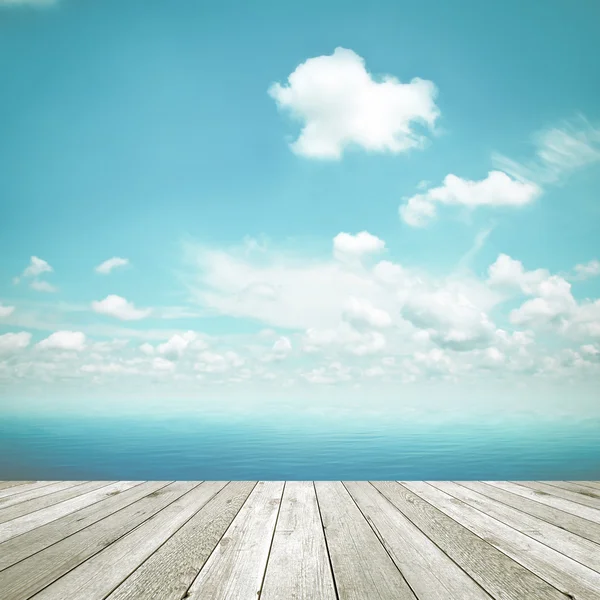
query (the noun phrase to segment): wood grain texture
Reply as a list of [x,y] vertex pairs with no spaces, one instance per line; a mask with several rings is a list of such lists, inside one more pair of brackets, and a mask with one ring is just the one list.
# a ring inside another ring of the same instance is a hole
[[166,486],[168,482],[119,482],[102,490],[101,495],[87,506],[0,544],[0,571],[68,537],[132,504],[142,498]]
[[0,499],[0,511],[12,506],[28,501],[32,499],[36,499],[83,484],[85,481],[61,481],[24,492]]
[[569,490],[564,487],[559,485],[546,483],[539,481],[524,481],[522,482],[514,482],[534,490],[535,492],[559,497],[597,510],[598,519],[600,519],[600,499],[595,493],[583,494],[578,491]]
[[580,494],[582,494],[588,497],[597,500],[600,504],[600,489],[596,489],[587,485],[575,482],[557,481],[541,481],[541,483],[561,488]]
[[600,600],[600,574],[505,524],[424,482],[406,482],[406,487],[459,523],[520,564],[567,595],[590,600]]
[[0,572],[0,588],[10,600],[24,600],[39,592],[86,560],[102,550],[195,487],[198,482],[175,482],[164,487],[141,499],[137,502],[59,542]]
[[430,482],[431,485],[474,508],[559,552],[600,573],[600,546],[586,539],[547,522],[512,508],[453,482]]
[[419,600],[446,600],[450,598],[459,598],[463,600],[490,600],[490,596],[466,573],[426,536],[378,491],[374,486],[367,482],[344,482],[345,485],[371,526]]
[[372,482],[376,487],[408,518],[495,599],[500,600],[566,600],[567,596],[501,552],[495,547],[449,517],[403,485],[393,482]]
[[7,498],[10,496],[21,494],[25,494],[31,491],[50,485],[58,483],[64,483],[59,481],[37,481],[28,483],[18,486],[13,486],[5,488],[0,491],[0,502],[3,502],[3,499]]
[[180,600],[184,595],[255,486],[255,482],[230,482],[160,548],[114,591],[108,596],[106,600],[145,600],[149,598],[159,598],[163,600]]
[[260,598],[264,600],[279,600],[283,598],[292,598],[296,600],[312,600],[316,598],[323,600],[336,600],[336,595],[315,489],[313,482],[292,481],[286,484]]
[[572,483],[580,485],[597,490],[600,490],[600,481],[589,481],[585,480],[587,481],[572,481],[568,483]]
[[257,483],[246,502],[229,527],[189,589],[186,597],[192,600],[256,600],[262,584],[284,487],[284,482],[261,482]]
[[316,491],[334,576],[340,600],[415,600],[415,596],[397,567],[364,517],[347,490],[341,482],[315,482]]
[[591,521],[600,525],[600,511],[598,510],[544,491],[535,490],[525,485],[521,485],[514,482],[502,481],[489,481],[488,484],[524,497],[555,508]]
[[2,490],[8,488],[14,487],[31,483],[35,483],[32,481],[0,481],[0,490]]
[[[106,487],[88,492],[82,495],[16,518],[1,524],[0,525],[0,542],[4,542],[10,539],[53,521],[82,507],[97,501],[106,496],[107,491]],[[122,486],[134,485],[134,482],[118,482],[113,490],[115,494],[120,489],[127,489]]]
[[226,482],[213,481],[201,483],[155,514],[133,530],[59,579],[56,583],[36,595],[36,600],[62,600],[66,598],[84,598],[88,600],[102,600],[133,572],[226,485]]
[[472,482],[462,481],[458,483],[462,486],[480,493],[488,498],[494,499],[502,503],[564,529],[596,543],[600,544],[600,525],[572,514],[522,496],[488,484],[484,482]]
[[109,485],[117,482],[101,481],[93,481],[70,487],[33,499],[16,504],[8,508],[4,508],[0,509],[0,524],[25,515],[59,503]]

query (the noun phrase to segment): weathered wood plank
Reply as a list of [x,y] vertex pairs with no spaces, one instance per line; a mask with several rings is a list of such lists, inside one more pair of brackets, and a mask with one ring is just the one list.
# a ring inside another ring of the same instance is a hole
[[376,487],[409,519],[492,596],[496,600],[567,600],[567,596],[510,558],[493,546],[402,485],[394,482],[372,482]]
[[542,483],[574,492],[588,497],[594,499],[598,501],[598,506],[600,506],[600,489],[595,489],[575,482],[557,481],[542,481]]
[[102,550],[195,487],[198,482],[175,482],[158,490],[116,513],[0,572],[0,588],[10,600],[24,600],[39,592],[86,560]]
[[59,579],[50,586],[36,595],[36,600],[63,600],[67,598],[84,598],[88,600],[102,600],[131,574],[150,556],[227,484],[227,482],[210,481],[202,483],[174,501],[133,530]]
[[497,501],[452,482],[430,482],[431,485],[503,523],[594,570],[600,573],[600,546],[586,539],[532,516],[507,506]]
[[600,544],[600,525],[588,520],[539,502],[491,485],[485,482],[476,482],[462,481],[457,483],[464,487],[480,493],[488,498],[492,498],[506,505],[536,517],[563,529],[571,532],[596,543]]
[[102,490],[100,495],[94,499],[90,497],[88,505],[53,521],[20,535],[0,544],[0,571],[46,548],[132,504],[142,498],[166,486],[168,482],[118,482]]
[[0,500],[11,496],[26,493],[33,490],[47,486],[52,484],[63,483],[59,481],[36,481],[34,482],[28,483],[18,486],[14,486],[10,487],[0,490]]
[[24,493],[17,494],[4,498],[0,499],[0,515],[4,509],[5,509],[33,499],[37,499],[53,493],[65,490],[85,483],[85,481],[61,481],[40,488],[34,489]]
[[12,487],[14,487],[31,483],[35,483],[32,481],[0,481],[0,490]]
[[364,517],[347,490],[341,482],[332,482],[316,481],[315,486],[335,581],[340,600],[415,600],[415,596],[397,567]]
[[121,485],[116,488],[111,488],[110,492],[104,488],[97,490],[91,491],[76,497],[22,516],[0,524],[0,542],[4,542],[8,540],[46,524],[99,500],[106,497],[106,493],[115,493],[122,489],[122,485],[135,485],[135,482],[119,482]]
[[271,482],[258,483],[216,547],[188,591],[187,596],[190,600],[256,600],[260,590],[264,575],[285,482]]
[[546,492],[533,490],[529,487],[515,483],[506,481],[489,481],[488,484],[547,505],[591,521],[600,525],[600,511]]
[[583,486],[587,488],[591,488],[593,490],[600,490],[600,482],[598,481],[590,481],[587,480],[583,481],[570,481],[567,483],[571,483]]
[[562,498],[572,501],[597,510],[600,519],[600,498],[596,496],[593,492],[586,494],[582,494],[578,491],[570,490],[563,486],[553,485],[539,481],[524,481],[522,482],[514,482],[532,489],[538,493],[553,495]]
[[600,600],[600,574],[486,514],[472,507],[425,482],[403,482],[404,486],[472,532],[524,567],[568,596],[590,600]]
[[106,600],[146,600],[150,598],[160,598],[160,600],[181,600],[195,578],[255,486],[255,482],[231,482],[212,499],[129,577],[108,596]]
[[0,510],[0,524],[34,512],[84,494],[91,491],[101,488],[116,482],[104,481],[91,481],[59,491],[26,501],[19,503],[8,508],[4,508]]
[[313,482],[291,481],[286,484],[260,599],[265,600],[280,600],[284,598],[292,598],[298,600],[336,600],[336,594]]
[[380,493],[374,486],[367,482],[343,482],[346,487],[419,600],[447,600],[451,598],[459,598],[463,600],[490,600],[491,596],[484,591],[481,587]]

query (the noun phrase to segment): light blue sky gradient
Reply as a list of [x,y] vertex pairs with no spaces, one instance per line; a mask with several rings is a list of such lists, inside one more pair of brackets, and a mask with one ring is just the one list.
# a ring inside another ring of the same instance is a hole
[[[257,412],[262,398],[318,399],[333,406],[349,397],[361,407],[375,394],[395,406],[427,392],[454,411],[464,395],[479,398],[486,389],[498,407],[513,388],[542,412],[547,390],[563,385],[570,393],[569,410],[584,415],[595,411],[590,393],[600,380],[600,109],[597,71],[599,4],[590,0],[572,4],[560,1],[484,3],[478,1],[250,3],[138,0],[0,1],[0,409],[15,410],[28,398],[59,410],[62,398],[79,398],[84,405],[119,404],[115,398],[166,395],[191,408],[209,398],[231,407],[250,397]],[[114,256],[125,260],[112,269],[95,269]],[[323,156],[323,143],[335,148],[339,156]]]

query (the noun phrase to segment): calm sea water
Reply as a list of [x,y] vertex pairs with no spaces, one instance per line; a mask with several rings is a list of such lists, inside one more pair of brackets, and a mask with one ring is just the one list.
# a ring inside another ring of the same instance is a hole
[[600,421],[565,420],[558,422],[538,422],[421,423],[369,421],[339,424],[330,418],[292,419],[207,419],[196,416],[162,419],[55,417],[9,417],[0,420],[0,479],[192,479],[196,480],[275,479],[416,479],[600,479]]

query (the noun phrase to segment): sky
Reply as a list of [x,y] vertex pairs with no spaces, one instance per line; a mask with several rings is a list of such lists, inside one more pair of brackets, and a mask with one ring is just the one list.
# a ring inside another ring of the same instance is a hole
[[428,403],[459,413],[487,407],[497,412],[525,409],[544,414],[599,415],[600,351],[600,83],[598,72],[600,5],[592,0],[486,3],[470,0],[281,3],[261,1],[249,3],[141,0],[0,0],[0,410],[84,410],[186,410],[215,404],[232,413],[251,400],[253,412],[284,404],[292,411],[311,402],[315,411],[414,410]]

